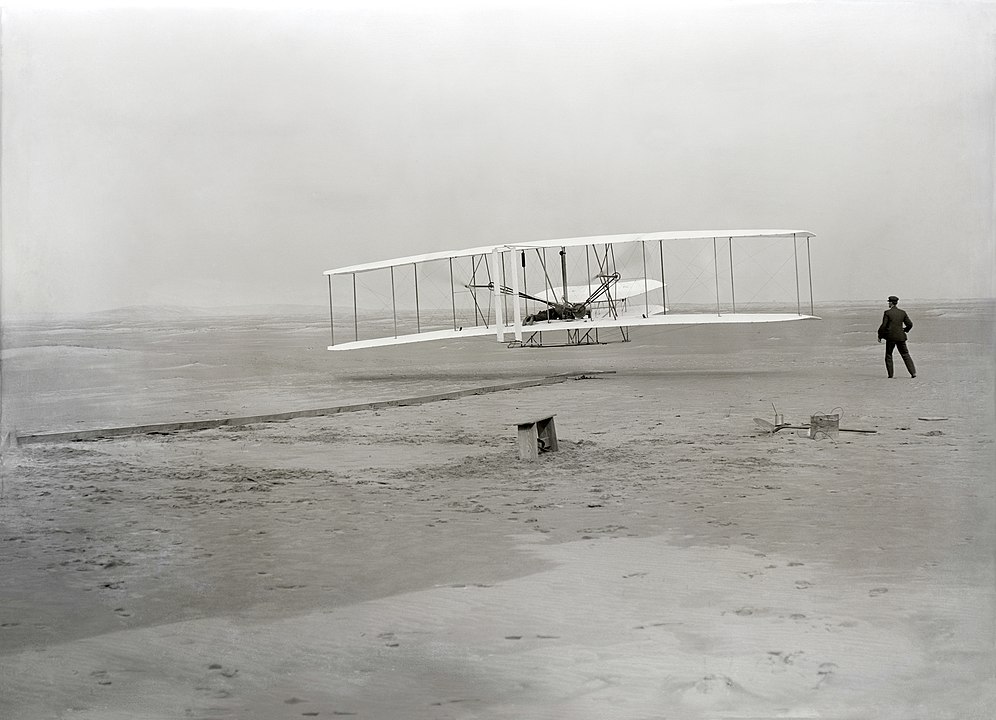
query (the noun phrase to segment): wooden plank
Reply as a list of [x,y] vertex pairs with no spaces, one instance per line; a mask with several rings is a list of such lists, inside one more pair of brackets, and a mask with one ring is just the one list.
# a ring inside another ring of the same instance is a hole
[[518,438],[517,442],[519,455],[520,460],[533,461],[538,459],[538,447],[537,428],[535,424],[529,423],[518,426]]
[[543,441],[545,450],[549,452],[559,451],[559,444],[555,427],[554,417],[551,416],[537,423],[537,428],[538,438]]

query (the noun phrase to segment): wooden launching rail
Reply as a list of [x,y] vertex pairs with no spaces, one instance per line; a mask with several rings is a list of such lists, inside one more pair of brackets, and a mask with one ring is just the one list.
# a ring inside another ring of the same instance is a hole
[[203,430],[229,426],[239,426],[259,423],[284,421],[297,418],[326,416],[342,413],[423,404],[468,396],[554,384],[593,375],[611,373],[615,371],[588,371],[581,373],[565,373],[522,381],[481,387],[470,388],[422,396],[313,409],[249,416],[138,425],[51,433],[36,433],[19,435],[12,430],[6,440],[7,445],[18,445],[96,440],[115,437]]

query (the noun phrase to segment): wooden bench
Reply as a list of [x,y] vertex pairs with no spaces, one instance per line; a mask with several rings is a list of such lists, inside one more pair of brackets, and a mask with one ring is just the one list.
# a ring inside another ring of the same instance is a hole
[[558,451],[559,447],[554,420],[555,414],[517,423],[519,456],[521,460],[537,460],[540,452],[547,452]]

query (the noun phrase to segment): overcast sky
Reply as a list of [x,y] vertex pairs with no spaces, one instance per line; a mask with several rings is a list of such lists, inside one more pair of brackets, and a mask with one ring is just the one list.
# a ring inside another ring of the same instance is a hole
[[768,227],[812,230],[815,300],[879,300],[892,293],[912,299],[994,296],[994,127],[996,120],[996,6],[988,2],[958,2],[434,3],[360,4],[315,9],[43,9],[14,5],[2,11],[2,298],[4,315],[103,309],[140,304],[226,305],[327,302],[324,269],[393,256],[514,241],[642,231]]

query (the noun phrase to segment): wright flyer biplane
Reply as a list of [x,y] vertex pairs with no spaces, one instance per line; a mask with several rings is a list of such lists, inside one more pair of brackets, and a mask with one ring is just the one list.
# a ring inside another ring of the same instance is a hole
[[331,351],[488,336],[511,347],[600,344],[612,341],[627,341],[632,328],[688,325],[756,323],[814,319],[810,246],[812,232],[768,229],[665,232],[596,236],[490,245],[455,251],[441,251],[341,267],[327,271]]

